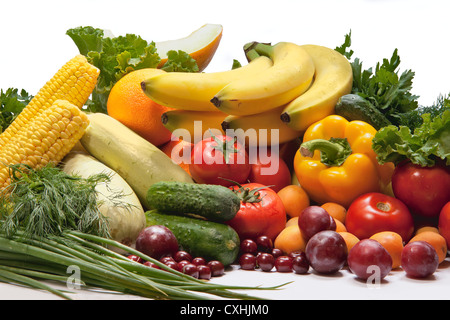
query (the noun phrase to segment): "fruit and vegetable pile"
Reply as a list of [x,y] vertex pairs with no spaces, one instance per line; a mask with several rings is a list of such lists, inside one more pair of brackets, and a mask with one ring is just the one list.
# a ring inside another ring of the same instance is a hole
[[[207,24],[184,39],[162,43],[149,42],[136,35],[108,36],[99,28],[79,27],[66,31],[80,51],[34,95],[12,87],[0,92],[1,117],[0,152],[0,281],[46,290],[68,299],[66,292],[54,289],[42,279],[68,283],[67,269],[76,265],[81,276],[70,278],[75,284],[160,299],[204,299],[216,296],[235,299],[258,299],[232,290],[271,290],[281,287],[251,287],[215,284],[210,280],[237,269],[262,271],[261,277],[270,272],[333,274],[346,271],[363,280],[384,279],[394,269],[404,270],[408,277],[425,278],[433,274],[446,259],[450,238],[450,98],[440,95],[432,106],[419,106],[418,96],[412,93],[413,70],[399,71],[400,59],[397,50],[373,68],[364,69],[360,58],[353,58],[350,32],[337,48],[287,42],[272,44],[254,42],[243,45],[247,64],[234,60],[229,71],[202,72],[213,57],[222,36],[222,26]],[[194,49],[189,39],[206,38]]]

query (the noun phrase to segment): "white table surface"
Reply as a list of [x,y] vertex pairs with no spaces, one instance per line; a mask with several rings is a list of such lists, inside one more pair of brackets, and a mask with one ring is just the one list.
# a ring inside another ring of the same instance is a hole
[[[337,273],[329,275],[318,274],[311,269],[307,274],[283,273],[278,272],[274,269],[270,272],[241,270],[237,265],[230,266],[223,276],[212,278],[211,282],[222,284],[256,287],[269,287],[287,284],[276,290],[234,290],[253,296],[271,300],[446,300],[450,299],[450,262],[448,258],[441,263],[438,269],[432,276],[422,279],[411,279],[400,269],[392,270],[380,283],[363,281],[358,279],[345,267]],[[47,283],[53,287],[63,290],[70,290],[66,293],[72,300],[144,300],[145,298],[137,296],[108,292],[103,290],[69,289],[63,284]],[[61,298],[50,293],[8,284],[0,283],[0,300],[61,300]],[[210,296],[214,300],[223,298]]]
[[[305,1],[301,0],[217,1],[198,0],[161,2],[151,1],[84,0],[70,1],[26,1],[1,2],[0,9],[2,16],[0,23],[0,88],[6,89],[10,87],[23,88],[33,94],[67,61],[79,52],[73,42],[65,33],[67,29],[79,26],[91,26],[110,30],[115,35],[135,33],[150,41],[159,41],[184,37],[207,22],[222,24],[224,28],[222,42],[206,72],[230,70],[233,58],[245,63],[242,46],[249,41],[273,42],[290,41],[302,44],[311,43],[334,47],[343,44],[345,34],[351,30],[353,54],[364,62],[363,67],[372,67],[383,58],[389,58],[396,47],[401,59],[400,70],[413,69],[416,73],[413,93],[420,96],[419,103],[425,105],[433,103],[439,95],[450,92],[449,31],[448,16],[450,5],[449,1],[397,0],[323,0]],[[344,270],[333,276],[283,274],[271,272],[232,270],[222,277],[212,280],[218,283],[269,286],[291,281],[292,283],[277,291],[256,291],[251,293],[265,298],[278,299],[448,299],[450,295],[450,263],[445,261],[431,279],[415,280],[406,278],[404,272],[393,271],[379,287],[373,287],[355,279],[348,271]],[[48,293],[0,283],[0,299],[60,299]],[[72,294],[73,299],[141,299],[132,296],[82,291]]]

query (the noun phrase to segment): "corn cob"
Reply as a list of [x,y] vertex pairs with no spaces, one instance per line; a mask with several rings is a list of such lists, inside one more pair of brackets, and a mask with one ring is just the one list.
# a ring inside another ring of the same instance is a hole
[[66,100],[79,108],[84,105],[95,87],[99,73],[99,69],[89,63],[84,55],[77,55],[69,61],[43,86],[26,107],[17,117],[13,122],[4,132],[0,134],[0,148],[4,146],[11,138],[26,127],[28,122],[44,110],[48,108],[58,99]]
[[40,113],[28,123],[24,130],[18,133],[4,145],[0,151],[0,190],[6,187],[11,183],[9,165],[14,164],[25,164],[35,169],[42,168],[50,162],[58,164],[66,154],[70,151],[83,135],[85,130],[89,123],[87,115],[75,105],[65,100],[56,100],[51,106]]

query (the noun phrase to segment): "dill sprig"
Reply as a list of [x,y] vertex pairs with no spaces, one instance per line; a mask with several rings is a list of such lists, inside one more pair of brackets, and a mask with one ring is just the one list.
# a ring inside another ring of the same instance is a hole
[[96,174],[86,178],[67,174],[59,168],[51,164],[39,169],[34,169],[24,164],[9,165],[10,170],[11,184],[0,193],[0,228],[6,235],[12,236],[21,228],[27,237],[47,238],[52,235],[60,235],[67,230],[75,230],[104,237],[109,237],[109,230],[107,218],[103,216],[99,210],[96,195],[96,186],[100,183],[107,183],[111,178],[105,173]]

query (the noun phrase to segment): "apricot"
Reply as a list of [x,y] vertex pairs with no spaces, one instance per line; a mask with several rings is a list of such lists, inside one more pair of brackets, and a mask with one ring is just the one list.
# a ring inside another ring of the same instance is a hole
[[402,237],[398,233],[390,231],[384,231],[374,234],[369,238],[377,241],[387,250],[390,255],[392,259],[392,269],[395,269],[401,266],[401,254],[404,247]]
[[360,241],[355,235],[349,232],[345,231],[339,231],[341,232],[337,232],[344,238],[345,244],[346,242],[348,252],[352,249],[354,245]]
[[335,218],[333,218],[336,224],[336,232],[343,232],[347,231],[346,227],[345,227],[344,223],[339,220]]
[[422,231],[414,236],[409,242],[410,243],[416,241],[424,241],[428,243],[432,246],[433,246],[437,253],[438,254],[439,262],[440,263],[444,261],[446,257],[447,253],[447,244],[445,239],[441,234],[437,233],[434,231]]
[[422,232],[429,231],[437,233],[439,233],[439,232],[438,228],[431,226],[424,226],[417,229],[417,231],[415,233],[416,235]]
[[310,205],[310,200],[308,195],[302,187],[298,185],[289,185],[281,189],[277,194],[281,199],[284,205],[286,212],[289,217],[298,217],[304,209]]
[[288,254],[295,251],[305,251],[307,241],[304,238],[301,233],[301,231],[298,225],[290,225],[281,231],[275,239],[274,242],[274,247],[284,252],[284,254]]
[[327,202],[320,206],[323,208],[334,218],[339,221],[343,223],[345,223],[345,219],[347,211],[347,209],[341,205],[336,203],[331,202]]

